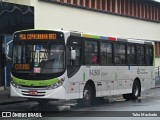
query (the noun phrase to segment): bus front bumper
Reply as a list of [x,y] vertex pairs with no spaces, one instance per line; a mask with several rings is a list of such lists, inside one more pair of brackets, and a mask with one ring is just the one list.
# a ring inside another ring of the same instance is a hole
[[10,85],[10,95],[13,97],[20,97],[35,98],[54,99],[66,99],[66,91],[64,87],[62,86],[59,87],[55,89],[46,90],[40,89],[36,88],[38,89],[32,88],[34,89],[30,88],[29,89],[25,88],[17,88],[11,84]]

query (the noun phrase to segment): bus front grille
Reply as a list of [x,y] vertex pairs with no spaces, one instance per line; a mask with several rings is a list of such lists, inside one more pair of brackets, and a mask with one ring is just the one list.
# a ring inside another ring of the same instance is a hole
[[[35,92],[34,90],[32,91],[27,91],[29,90],[25,91],[24,90],[20,92],[22,92],[22,95],[29,96],[45,96],[46,94],[46,92],[38,91]],[[32,94],[31,95],[31,93],[32,93]]]
[[46,96],[44,95],[31,95],[27,94],[23,94],[21,95],[30,96]]

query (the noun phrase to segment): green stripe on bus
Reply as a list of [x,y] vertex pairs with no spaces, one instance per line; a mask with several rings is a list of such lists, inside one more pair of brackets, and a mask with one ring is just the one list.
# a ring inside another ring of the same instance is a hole
[[94,35],[92,35],[92,38],[99,39],[100,39],[100,36]]
[[26,80],[17,78],[13,76],[12,79],[15,83],[19,85],[32,86],[32,85],[35,86],[47,86],[52,85],[58,82],[58,78],[51,79],[45,80]]
[[100,39],[100,36],[96,35],[86,34],[82,34],[82,38],[83,37],[89,38]]

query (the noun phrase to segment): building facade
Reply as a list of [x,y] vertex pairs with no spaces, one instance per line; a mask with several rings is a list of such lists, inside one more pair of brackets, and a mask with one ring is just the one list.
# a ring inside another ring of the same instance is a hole
[[160,3],[153,0],[7,0],[5,1],[22,4],[34,6],[35,10],[35,28],[40,29],[59,29],[63,28],[65,30],[71,30],[89,33],[105,35],[118,37],[123,38],[131,38],[147,40],[151,40],[155,42],[156,54],[156,66],[160,66]]
[[[11,3],[5,2],[0,1],[0,90],[5,88],[4,87],[11,85],[10,84],[10,76],[11,64],[11,60],[7,59],[6,54],[8,53],[11,57],[12,51],[12,34],[16,31],[26,29],[33,29],[34,27],[34,7],[29,6],[27,5],[23,5]],[[8,49],[10,49],[11,50],[7,52]]]

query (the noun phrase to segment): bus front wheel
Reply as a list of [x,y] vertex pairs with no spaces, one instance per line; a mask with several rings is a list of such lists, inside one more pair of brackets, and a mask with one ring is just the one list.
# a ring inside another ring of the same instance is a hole
[[91,105],[93,100],[93,96],[92,87],[88,84],[86,84],[85,88],[84,86],[83,94],[83,98],[78,100],[77,100],[79,105],[85,107],[90,106]]

